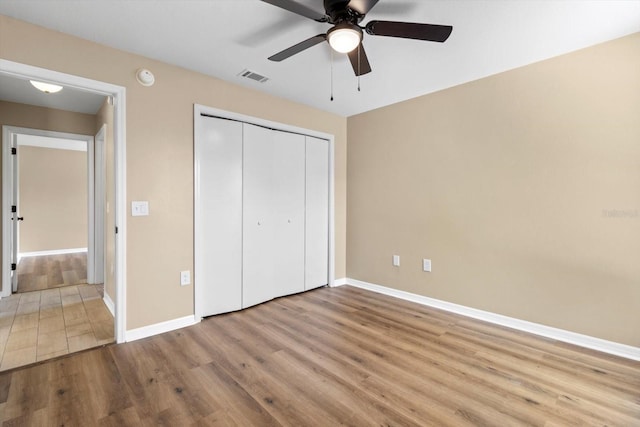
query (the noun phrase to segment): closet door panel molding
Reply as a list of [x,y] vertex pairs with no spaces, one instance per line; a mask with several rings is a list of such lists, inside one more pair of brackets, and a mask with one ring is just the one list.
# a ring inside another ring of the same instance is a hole
[[276,297],[276,270],[273,260],[273,243],[276,238],[276,217],[273,206],[276,201],[274,162],[275,157],[273,132],[268,129],[244,123],[243,186],[242,192],[243,208],[243,235],[242,239],[243,257],[242,267],[243,277],[243,285],[242,304],[243,308],[258,304]]
[[301,135],[274,131],[274,179],[275,197],[273,206],[276,211],[275,233],[276,237],[273,242],[273,259],[275,266],[277,295],[281,296],[304,291],[305,249],[305,137]]
[[198,136],[195,146],[195,171],[196,199],[195,244],[198,255],[195,260],[195,279],[199,283],[195,296],[196,309],[201,317],[241,309],[242,268],[242,125],[236,122],[214,118],[204,118],[197,122],[196,132]]
[[305,244],[305,291],[329,284],[329,265],[329,141],[306,136],[306,186],[305,193],[306,197]]

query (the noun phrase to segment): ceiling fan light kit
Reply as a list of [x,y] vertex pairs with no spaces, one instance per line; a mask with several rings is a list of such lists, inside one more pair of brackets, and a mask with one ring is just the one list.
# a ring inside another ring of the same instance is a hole
[[446,42],[452,31],[452,26],[391,21],[371,21],[364,27],[359,25],[364,19],[366,15],[380,0],[323,0],[325,13],[321,14],[294,0],[261,0],[264,2],[318,22],[333,25],[325,34],[319,34],[309,38],[271,56],[268,60],[280,62],[326,40],[335,52],[347,54],[355,74],[359,76],[369,73],[371,69],[362,41],[364,36],[363,29],[370,35],[438,42]]
[[361,43],[363,35],[362,36],[362,31],[359,26],[349,23],[343,22],[330,29],[327,33],[327,39],[330,45],[336,52],[343,53],[347,53],[353,51]]

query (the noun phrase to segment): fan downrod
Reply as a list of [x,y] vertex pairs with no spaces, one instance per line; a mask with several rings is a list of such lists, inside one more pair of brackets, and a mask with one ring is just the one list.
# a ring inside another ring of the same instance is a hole
[[348,7],[350,0],[324,0],[324,4],[325,12],[329,18],[328,22],[335,25],[343,22],[347,22],[356,25],[360,23],[364,19],[364,15],[360,14],[354,10]]

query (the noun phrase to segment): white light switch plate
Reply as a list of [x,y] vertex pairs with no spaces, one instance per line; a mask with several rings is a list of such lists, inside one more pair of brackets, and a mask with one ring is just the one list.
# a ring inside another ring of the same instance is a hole
[[181,286],[185,286],[190,284],[191,283],[190,278],[190,271],[186,270],[188,271],[181,271],[180,274],[180,280]]
[[423,259],[423,271],[426,272],[431,272],[431,260],[429,259]]
[[149,202],[147,201],[132,201],[131,204],[131,215],[134,216],[148,216],[149,214]]
[[400,266],[400,256],[398,255],[393,255],[393,266],[397,266],[396,267]]

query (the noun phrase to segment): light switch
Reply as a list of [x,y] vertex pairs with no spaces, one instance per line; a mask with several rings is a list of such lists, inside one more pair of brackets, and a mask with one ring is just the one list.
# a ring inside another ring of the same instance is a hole
[[393,266],[399,267],[400,265],[400,256],[398,255],[393,255]]
[[131,210],[131,215],[134,216],[148,216],[149,214],[149,202],[147,201],[132,201]]
[[426,272],[431,272],[431,260],[429,259],[423,259],[423,271]]

